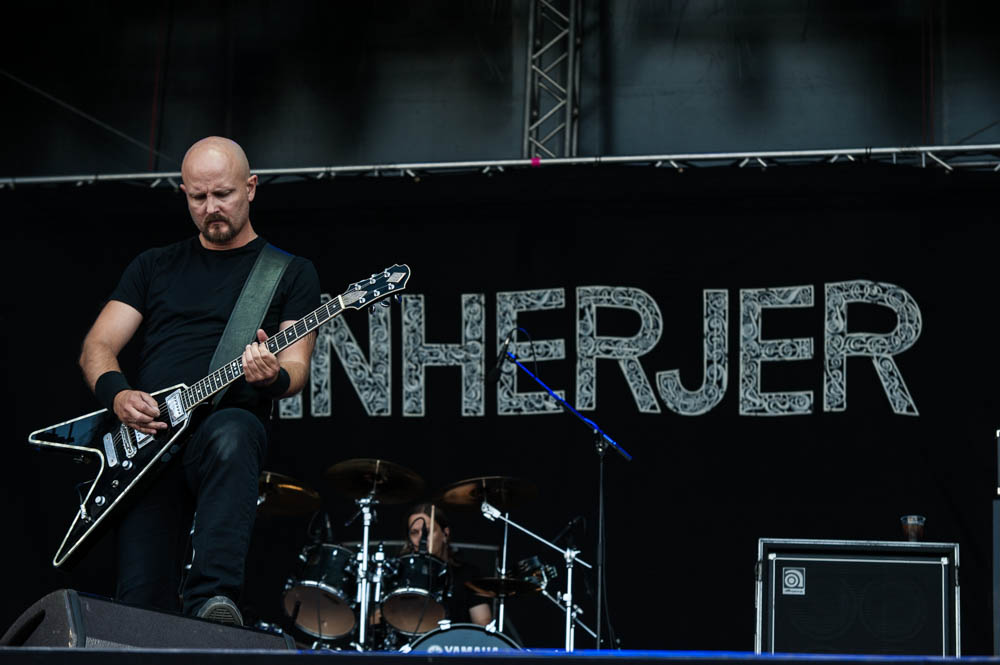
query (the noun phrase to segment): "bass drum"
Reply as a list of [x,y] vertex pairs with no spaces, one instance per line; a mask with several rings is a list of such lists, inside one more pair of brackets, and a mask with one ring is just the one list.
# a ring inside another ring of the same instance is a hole
[[440,627],[423,635],[400,650],[404,652],[420,652],[444,654],[464,654],[521,650],[515,641],[502,633],[492,632],[477,624],[468,624],[464,623],[450,624],[445,623]]
[[307,634],[320,640],[335,639],[348,634],[354,629],[356,622],[354,607],[357,581],[354,566],[355,555],[349,550],[336,545],[321,544],[306,546],[299,557],[301,562],[297,577],[287,583],[283,599],[284,610],[298,628]]

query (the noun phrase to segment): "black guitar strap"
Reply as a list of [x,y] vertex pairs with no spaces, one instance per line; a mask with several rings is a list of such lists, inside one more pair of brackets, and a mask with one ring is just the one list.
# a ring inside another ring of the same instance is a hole
[[[241,355],[249,341],[255,339],[255,334],[262,324],[268,308],[283,274],[291,260],[292,255],[268,243],[259,254],[236,303],[211,361],[208,371],[212,372]],[[215,395],[212,401],[212,409],[216,408],[223,396],[228,391],[228,386]]]

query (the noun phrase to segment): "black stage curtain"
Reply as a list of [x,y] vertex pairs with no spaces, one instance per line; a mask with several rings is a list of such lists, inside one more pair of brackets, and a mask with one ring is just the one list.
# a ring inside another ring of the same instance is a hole
[[[372,325],[389,325],[387,404],[361,395],[327,342],[329,391],[303,397],[300,417],[279,420],[267,467],[320,489],[338,543],[361,539],[360,521],[344,527],[356,507],[323,481],[326,467],[350,458],[383,458],[417,471],[433,490],[473,476],[510,475],[536,484],[539,498],[513,510],[510,518],[548,538],[578,514],[586,519],[572,533],[585,561],[595,562],[599,465],[590,429],[566,413],[509,413],[513,393],[537,390],[523,371],[490,385],[482,377],[492,366],[514,302],[522,309],[515,320],[537,343],[515,347],[527,366],[582,411],[635,457],[629,463],[610,450],[606,457],[608,607],[615,634],[626,648],[751,650],[754,625],[754,567],[759,537],[897,540],[900,514],[926,515],[928,540],[961,543],[963,654],[990,653],[991,500],[995,493],[996,367],[996,175],[855,164],[798,167],[671,169],[632,166],[550,167],[505,172],[368,177],[262,184],[251,210],[256,230],[279,246],[315,261],[326,293],[334,297],[359,279],[394,263],[408,263],[413,273],[402,303],[375,317],[351,310],[342,318],[367,363]],[[0,624],[7,625],[31,602],[56,587],[112,594],[114,558],[109,537],[97,542],[72,570],[52,570],[49,562],[75,509],[75,487],[88,469],[27,447],[28,432],[98,408],[75,367],[80,342],[124,266],[141,249],[187,237],[193,230],[181,193],[143,186],[103,184],[74,187],[24,187],[0,192],[0,201],[11,239],[8,261],[8,390],[16,427],[8,442],[8,577]],[[307,518],[261,519],[251,553],[245,602],[250,618],[281,623],[280,595],[308,536]],[[526,645],[561,647],[563,616],[542,597],[511,599],[507,613]],[[504,530],[472,511],[454,516],[453,540],[499,546]],[[561,591],[565,573],[559,556],[522,534],[510,536],[509,562],[536,555],[560,571],[550,590]],[[401,538],[402,506],[382,506],[372,532],[376,539]],[[577,567],[582,620],[594,625],[593,579]],[[716,346],[711,381],[705,377],[704,338],[709,326]],[[861,355],[830,361],[844,342],[861,344]],[[416,393],[406,363],[427,363]],[[531,355],[562,350],[561,358],[532,363]],[[847,376],[827,385],[824,376],[846,367]],[[687,401],[665,375],[675,369]],[[593,644],[578,631],[578,648]],[[716,309],[706,324],[708,296]],[[328,396],[328,413],[315,413]]]

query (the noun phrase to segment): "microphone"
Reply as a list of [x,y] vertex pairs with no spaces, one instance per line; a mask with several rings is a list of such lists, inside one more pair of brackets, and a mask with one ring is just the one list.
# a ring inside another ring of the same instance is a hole
[[328,543],[333,543],[334,540],[332,528],[330,520],[328,513],[324,512],[325,531],[326,541]]
[[487,375],[486,380],[487,383],[496,383],[501,373],[502,364],[506,356],[507,351],[516,330],[515,328],[508,334],[503,343],[500,351],[498,355],[494,366]]
[[585,521],[584,516],[578,515],[570,520],[552,540],[553,543],[558,543],[563,538],[578,524]]
[[428,530],[426,524],[423,524],[421,528],[421,537],[418,549],[418,553],[428,553],[428,545],[427,541],[428,537]]

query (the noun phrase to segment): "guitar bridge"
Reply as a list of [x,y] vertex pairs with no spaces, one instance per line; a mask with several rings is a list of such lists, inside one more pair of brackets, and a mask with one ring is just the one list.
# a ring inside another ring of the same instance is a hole
[[120,428],[120,433],[126,457],[130,459],[135,456],[137,449],[132,439],[130,428],[123,424]]

